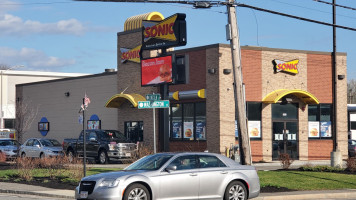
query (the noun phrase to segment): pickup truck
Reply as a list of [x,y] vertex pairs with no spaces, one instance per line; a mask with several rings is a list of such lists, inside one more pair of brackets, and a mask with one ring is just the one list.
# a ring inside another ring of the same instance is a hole
[[[121,132],[114,130],[100,130],[97,129],[93,130],[86,130],[86,155],[88,158],[92,158],[96,159],[97,163],[103,164],[108,163],[112,159],[132,159],[135,154],[137,150],[136,144],[129,141]],[[84,157],[83,142],[83,131],[81,131],[78,139],[64,139],[62,146],[68,157],[71,158],[75,156],[80,157]]]

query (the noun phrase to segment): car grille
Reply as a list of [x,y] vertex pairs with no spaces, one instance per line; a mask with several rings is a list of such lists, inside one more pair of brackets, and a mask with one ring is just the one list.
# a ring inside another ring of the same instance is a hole
[[82,181],[80,184],[80,191],[88,191],[88,194],[91,194],[92,193],[96,183],[95,181]]

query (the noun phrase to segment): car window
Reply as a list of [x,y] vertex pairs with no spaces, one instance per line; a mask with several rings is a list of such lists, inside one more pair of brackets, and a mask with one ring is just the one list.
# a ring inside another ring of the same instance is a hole
[[219,159],[215,156],[213,156],[201,155],[200,157],[199,155],[199,160],[200,168],[204,168],[221,167],[226,167],[226,165]]
[[356,140],[351,140],[351,145],[356,145]]
[[191,155],[187,156],[183,156],[179,157],[172,161],[171,165],[173,165],[177,166],[177,170],[181,170],[192,169],[197,168],[196,157],[197,156]]
[[26,146],[32,146],[34,141],[35,140],[31,139],[27,141]]
[[57,140],[53,139],[49,139],[49,140],[52,144],[54,146],[62,146]]
[[34,139],[32,147],[33,146],[40,145],[39,141],[35,139]]
[[97,138],[97,134],[94,132],[90,132],[89,135],[89,139],[92,138],[98,139]]
[[19,146],[19,145],[18,141],[14,140],[3,140],[1,141],[0,142],[0,146]]
[[9,146],[10,144],[10,142],[8,141],[0,141],[0,146]]

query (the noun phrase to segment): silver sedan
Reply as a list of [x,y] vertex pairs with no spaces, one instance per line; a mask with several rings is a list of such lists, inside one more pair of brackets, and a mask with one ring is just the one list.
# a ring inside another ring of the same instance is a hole
[[199,199],[210,200],[214,199],[235,200],[243,200],[259,196],[260,188],[259,179],[255,167],[251,166],[240,165],[234,161],[220,154],[206,153],[191,153],[161,153],[147,156],[135,162],[121,171],[97,174],[83,178],[80,183],[75,192],[76,199],[100,199],[109,200],[113,199],[136,200],[188,200]]
[[40,158],[49,157],[62,156],[64,155],[62,146],[61,145],[58,141],[54,139],[36,138],[30,138],[20,147],[19,154],[22,157],[35,157]]

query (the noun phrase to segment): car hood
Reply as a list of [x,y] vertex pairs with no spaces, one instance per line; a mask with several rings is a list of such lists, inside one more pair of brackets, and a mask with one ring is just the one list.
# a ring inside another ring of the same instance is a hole
[[127,176],[135,174],[139,174],[143,175],[147,172],[151,172],[148,170],[120,170],[122,171],[110,172],[97,174],[89,176],[83,178],[82,181],[96,181],[107,178],[114,179],[121,178],[119,177]]

